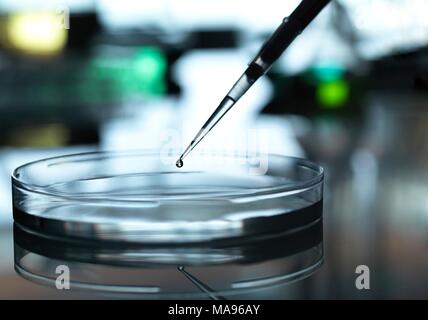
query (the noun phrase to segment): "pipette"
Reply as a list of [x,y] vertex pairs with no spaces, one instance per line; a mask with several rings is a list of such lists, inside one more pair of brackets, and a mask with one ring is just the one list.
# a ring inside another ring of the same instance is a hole
[[176,163],[177,167],[183,167],[183,160],[199,143],[213,128],[259,78],[267,72],[273,64],[297,37],[323,9],[331,0],[303,0],[290,16],[284,19],[282,23],[265,43],[242,75],[223,99],[219,105],[202,127],[180,157]]

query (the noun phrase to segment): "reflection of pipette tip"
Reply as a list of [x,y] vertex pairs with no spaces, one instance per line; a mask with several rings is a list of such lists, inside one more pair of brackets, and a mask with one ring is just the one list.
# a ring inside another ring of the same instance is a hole
[[219,295],[212,289],[194,276],[190,274],[190,273],[186,271],[184,266],[179,266],[177,269],[191,282],[199,289],[206,294],[212,299],[215,300],[225,300],[225,298]]

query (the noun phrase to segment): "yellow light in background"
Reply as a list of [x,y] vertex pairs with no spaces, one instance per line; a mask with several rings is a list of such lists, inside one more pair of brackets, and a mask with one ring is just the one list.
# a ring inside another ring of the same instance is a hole
[[59,23],[60,19],[59,15],[56,12],[21,12],[12,14],[9,18],[7,25],[7,34],[10,45],[16,49],[29,54],[44,55],[51,55],[59,53],[65,47],[67,39],[67,30]]
[[36,125],[16,128],[7,138],[6,141],[8,145],[16,146],[21,147],[58,147],[67,145],[70,138],[70,134],[69,129],[62,124],[52,123],[53,124]]

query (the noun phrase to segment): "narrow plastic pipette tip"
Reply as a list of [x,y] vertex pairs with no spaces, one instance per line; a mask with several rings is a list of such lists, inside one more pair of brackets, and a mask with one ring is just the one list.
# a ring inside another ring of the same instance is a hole
[[176,165],[179,169],[180,168],[184,165],[183,160],[196,146],[203,138],[207,132],[203,129],[202,128],[199,132],[185,150],[181,155],[179,159],[177,160]]
[[184,164],[183,160],[186,156],[191,150],[192,149],[193,141],[192,142],[185,150],[181,155],[177,161],[176,160],[176,164],[177,168],[182,168]]
[[182,154],[179,159],[176,163],[177,167],[181,168],[183,164],[183,159],[201,142],[208,133],[221,119],[230,109],[235,103],[234,99],[228,96],[226,96],[214,112],[201,128],[192,141],[185,150]]
[[194,140],[193,140],[181,155],[177,161],[176,164],[177,167],[179,168],[183,167],[184,163],[183,164],[183,159],[187,156],[194,147]]

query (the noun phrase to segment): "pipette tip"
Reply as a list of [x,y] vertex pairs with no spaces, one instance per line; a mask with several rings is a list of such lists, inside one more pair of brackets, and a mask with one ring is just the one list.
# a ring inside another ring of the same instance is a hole
[[179,168],[183,167],[184,164],[181,156],[177,161],[176,163],[176,167]]
[[195,140],[192,140],[192,141],[189,145],[181,155],[177,161],[176,164],[177,167],[180,168],[184,166],[183,160],[190,152],[196,145],[195,142]]

